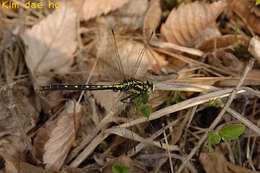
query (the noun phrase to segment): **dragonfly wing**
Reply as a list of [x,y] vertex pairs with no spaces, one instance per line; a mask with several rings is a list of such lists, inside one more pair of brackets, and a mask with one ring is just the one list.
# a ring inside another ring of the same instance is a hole
[[110,79],[123,81],[125,79],[125,75],[124,70],[118,50],[118,42],[113,31],[110,29],[102,25],[99,30],[97,34],[98,38],[97,39],[97,46],[96,44],[97,50],[97,56],[99,57],[98,68],[101,75],[106,78]]

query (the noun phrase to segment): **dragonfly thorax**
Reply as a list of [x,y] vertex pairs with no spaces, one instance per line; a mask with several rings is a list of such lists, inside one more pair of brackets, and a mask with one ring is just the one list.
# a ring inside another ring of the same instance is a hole
[[145,82],[131,78],[132,79],[125,80],[122,84],[122,90],[126,91],[126,92],[139,95],[145,93],[149,93],[153,92],[154,88],[154,84],[152,82],[148,81]]

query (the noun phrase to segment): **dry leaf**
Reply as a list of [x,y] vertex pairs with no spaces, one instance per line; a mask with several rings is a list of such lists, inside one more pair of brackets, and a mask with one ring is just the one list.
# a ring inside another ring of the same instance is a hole
[[205,171],[208,173],[254,173],[260,172],[256,171],[253,171],[243,167],[239,166],[227,161],[223,154],[219,152],[216,152],[212,153],[204,153],[200,154],[200,161],[203,166]]
[[148,5],[148,1],[146,0],[133,0],[128,3],[122,8],[106,16],[101,17],[97,18],[97,22],[101,24],[109,26],[114,29],[118,28],[118,25],[122,31],[123,30],[126,29],[127,31],[134,30],[135,30],[141,27],[143,23],[144,13],[146,12]]
[[233,0],[232,5],[232,6],[238,13],[244,17],[247,23],[253,30],[255,32],[259,34],[260,34],[260,20],[259,16],[258,16],[251,12],[250,7],[251,6],[255,6],[255,2],[253,0],[251,4],[250,3],[248,0]]
[[2,138],[1,137],[0,144],[0,150],[3,151],[4,151],[10,155],[10,156],[21,159],[22,160],[26,160],[26,153],[28,150],[25,145],[23,141],[22,141],[20,136],[6,136]]
[[[111,111],[116,114],[117,114],[124,110],[124,105],[120,100],[122,93],[118,92],[108,91],[92,91],[92,93],[94,97],[97,102],[98,103],[104,108],[106,112],[110,112]],[[100,84],[105,84],[103,83],[97,83]]]
[[[25,44],[27,48],[25,57],[27,65],[31,72],[33,76],[42,75],[46,74],[46,72],[50,72],[50,70],[54,70],[54,72],[63,74],[69,71],[72,60],[72,55],[76,48],[76,13],[68,1],[64,1],[66,2],[61,2],[61,8],[56,9],[54,12],[44,19],[39,23],[35,25],[30,29],[26,30],[22,37]],[[41,85],[46,83],[46,81],[38,80]]]
[[208,173],[229,173],[229,171],[226,165],[225,164],[226,160],[222,153],[216,152],[212,153],[201,153],[199,159],[201,163],[203,166],[204,170]]
[[226,164],[229,169],[231,173],[260,173],[259,171],[253,171],[249,169],[236,165],[230,162],[226,162]]
[[247,49],[249,42],[249,41],[248,37],[241,35],[237,35],[237,41],[235,41],[235,35],[231,34],[229,35],[217,36],[207,40],[205,40],[202,42],[196,45],[196,48],[200,48],[199,49],[204,51],[205,52],[211,52],[211,51],[216,49],[223,48],[230,46],[235,46],[239,45],[241,48],[245,48]]
[[68,153],[75,139],[77,129],[80,116],[78,112],[80,106],[76,106],[74,109],[74,104],[69,103],[66,108],[57,119],[47,122],[39,131],[36,137],[34,146],[36,151],[36,155],[38,159],[43,161],[44,164],[46,164],[46,168],[54,170],[58,170],[62,167]]
[[162,11],[161,10],[160,4],[160,0],[152,0],[150,4],[150,6],[144,18],[143,27],[143,33],[146,39],[149,39],[152,34],[153,33],[154,33],[159,24],[161,20]]
[[123,6],[129,2],[131,1],[129,0],[98,0],[100,1],[95,0],[91,0],[81,1],[75,0],[73,3],[75,4],[77,9],[82,10],[80,13],[81,13],[81,17],[85,20],[89,20],[89,19],[97,17],[103,14],[106,14]]
[[[21,134],[21,130],[25,130],[25,133],[29,131],[33,128],[35,127],[36,121],[39,115],[39,114],[30,100],[25,96],[19,93],[17,95],[15,92],[11,99],[12,99],[16,102],[10,104],[10,95],[6,92],[1,92],[0,97],[1,98],[0,103],[0,137],[9,134],[16,135]],[[14,103],[16,107],[12,106],[13,107],[11,108],[16,110],[16,114],[10,114],[10,107],[7,107]],[[20,127],[22,128],[17,128]]]
[[212,37],[212,26],[215,33],[214,27],[215,21],[219,14],[223,11],[226,6],[226,2],[221,1],[210,4],[196,2],[185,5],[180,6],[177,10],[172,10],[165,23],[162,25],[161,30],[162,35],[170,42],[184,46],[192,47],[197,42],[198,44],[198,40],[204,35]]
[[52,171],[42,169],[44,168],[34,166],[34,165],[29,164],[25,162],[23,162],[19,160],[17,160],[8,154],[3,152],[0,152],[0,154],[3,158],[5,162],[5,172],[8,173],[55,173]]
[[219,67],[224,70],[234,72],[239,75],[243,71],[244,67],[245,66],[243,62],[242,62],[235,56],[231,53],[223,51],[216,51],[215,54],[215,56],[212,55],[208,57],[209,64],[213,65],[217,67]]

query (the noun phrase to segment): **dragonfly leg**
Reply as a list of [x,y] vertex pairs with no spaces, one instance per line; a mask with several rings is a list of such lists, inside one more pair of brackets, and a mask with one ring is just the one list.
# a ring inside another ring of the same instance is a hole
[[142,94],[142,100],[143,104],[146,104],[146,100],[145,99],[144,94]]
[[[140,95],[134,94],[129,94],[129,95],[121,99],[120,101],[124,103],[131,103],[134,99],[138,97]],[[126,100],[130,99],[130,101],[128,101]]]

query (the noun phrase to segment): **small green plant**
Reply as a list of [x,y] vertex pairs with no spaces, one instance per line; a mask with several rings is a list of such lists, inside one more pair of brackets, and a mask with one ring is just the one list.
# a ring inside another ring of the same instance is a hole
[[218,108],[220,108],[223,103],[221,99],[217,98],[218,99],[212,99],[208,101],[208,105],[211,106]]
[[178,5],[178,1],[176,0],[165,0],[167,4],[171,6],[172,7],[174,7]]
[[209,152],[213,152],[216,150],[214,149],[213,149],[212,145],[217,144],[219,144],[221,141],[221,139],[225,141],[228,140],[233,140],[240,136],[240,135],[244,133],[245,129],[245,126],[241,124],[232,124],[224,127],[219,131],[214,130],[210,132],[209,132],[207,144],[208,144],[208,148],[205,150]]
[[179,103],[185,100],[186,100],[186,98],[184,94],[182,92],[178,91],[174,91],[174,92],[173,96],[176,103]]
[[136,114],[140,113],[144,116],[148,118],[149,118],[150,114],[151,116],[152,111],[152,107],[153,106],[144,104],[142,103],[147,103],[148,101],[149,95],[150,94],[146,93],[145,94],[140,96],[134,101],[134,105],[136,113]]
[[108,147],[108,143],[105,141],[101,142],[98,146],[98,150],[101,151],[105,151]]
[[214,144],[219,144],[221,140],[221,138],[219,134],[218,135],[218,131],[212,130],[214,131],[209,132],[208,139],[207,143],[208,141],[208,152],[214,152],[214,150],[212,146]]
[[131,167],[125,166],[118,163],[115,163],[112,167],[112,173],[128,173],[133,169]]

